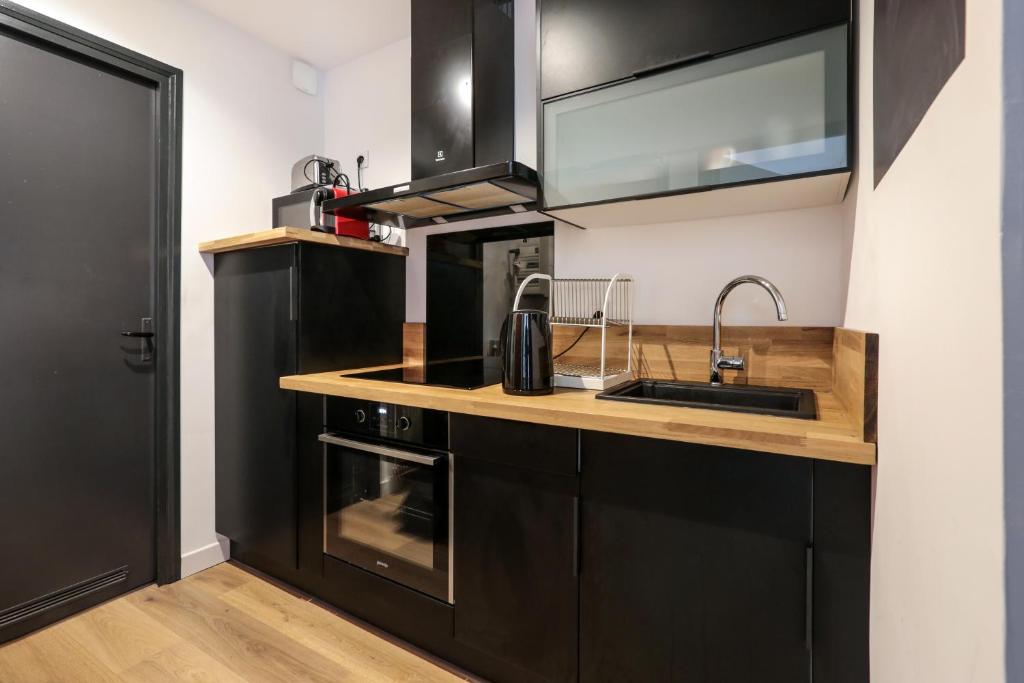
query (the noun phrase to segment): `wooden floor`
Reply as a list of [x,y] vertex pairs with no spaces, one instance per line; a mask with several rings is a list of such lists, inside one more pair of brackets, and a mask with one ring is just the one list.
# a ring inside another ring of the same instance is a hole
[[7,683],[122,681],[180,681],[225,683],[379,681],[454,681],[465,680],[312,602],[285,591],[231,564],[222,564],[165,587],[150,586],[90,610],[0,648],[0,681]]

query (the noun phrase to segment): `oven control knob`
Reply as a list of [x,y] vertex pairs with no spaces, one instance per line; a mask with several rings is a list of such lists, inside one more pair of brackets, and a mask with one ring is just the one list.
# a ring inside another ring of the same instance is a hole
[[360,409],[357,409],[354,415],[357,423],[361,424],[365,423],[367,416],[364,410]]
[[406,431],[411,427],[411,423],[408,417],[402,416],[398,420],[398,426],[401,431]]

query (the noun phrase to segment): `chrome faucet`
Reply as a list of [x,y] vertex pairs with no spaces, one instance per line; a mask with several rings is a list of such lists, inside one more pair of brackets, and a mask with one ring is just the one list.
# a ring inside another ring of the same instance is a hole
[[721,348],[721,317],[723,305],[728,294],[739,285],[749,283],[759,285],[769,292],[773,299],[777,310],[778,321],[785,321],[789,318],[785,302],[779,290],[769,281],[762,277],[754,275],[746,275],[737,278],[727,284],[720,293],[715,304],[713,320],[713,344],[710,356],[710,383],[715,384],[721,384],[721,377],[720,370],[742,370],[746,367],[743,357],[723,356]]

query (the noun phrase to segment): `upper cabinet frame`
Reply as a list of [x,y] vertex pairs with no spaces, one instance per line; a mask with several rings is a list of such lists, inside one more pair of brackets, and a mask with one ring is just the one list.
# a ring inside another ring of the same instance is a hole
[[[614,0],[538,0],[538,49],[540,64],[538,119],[538,163],[543,184],[543,212],[580,227],[665,222],[832,204],[842,201],[853,166],[855,135],[855,34],[849,2],[804,3],[793,0],[765,3],[742,0],[654,0],[642,10]],[[669,17],[677,23],[648,31],[649,40],[623,45],[627,37],[649,23],[666,22]],[[681,16],[692,18],[679,30]]]

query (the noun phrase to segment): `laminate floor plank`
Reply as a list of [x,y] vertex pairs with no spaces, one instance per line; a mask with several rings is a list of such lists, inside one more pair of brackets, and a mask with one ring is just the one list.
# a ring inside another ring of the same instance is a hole
[[230,668],[191,643],[183,642],[159,652],[123,672],[120,678],[128,683],[165,683],[181,681],[192,683],[248,683],[245,679]]
[[203,588],[179,582],[138,597],[130,596],[143,611],[156,616],[170,629],[234,670],[248,680],[292,682],[331,683],[353,680],[349,671],[244,614],[206,592]]
[[423,659],[352,623],[340,618],[314,603],[298,600],[281,589],[264,582],[251,582],[221,596],[222,600],[351,671],[362,681],[429,682],[449,682],[463,680],[438,667],[431,667]]
[[[19,641],[14,646],[0,649],[0,681],[16,683],[117,683],[121,679],[88,650],[75,640],[59,624]],[[8,649],[15,650],[8,654]]]
[[0,647],[0,683],[150,683],[184,681],[192,683],[239,683],[448,682],[462,679],[390,641],[227,562],[168,586],[143,588]]
[[234,589],[251,581],[257,581],[261,580],[244,570],[230,563],[222,563],[203,571],[192,575],[183,580],[190,585],[201,587],[208,593],[218,595]]
[[[60,624],[57,628],[69,636],[88,651],[112,672],[119,673],[162,651],[183,642],[181,638],[127,600],[118,599],[99,606]],[[157,589],[148,587],[142,593]]]

